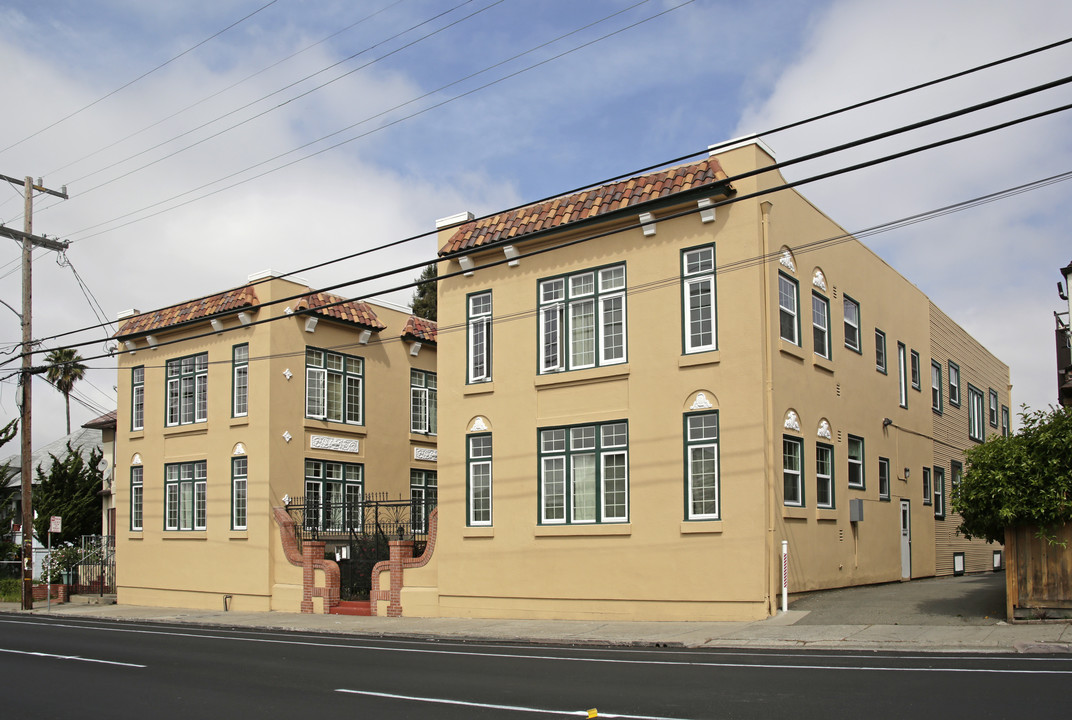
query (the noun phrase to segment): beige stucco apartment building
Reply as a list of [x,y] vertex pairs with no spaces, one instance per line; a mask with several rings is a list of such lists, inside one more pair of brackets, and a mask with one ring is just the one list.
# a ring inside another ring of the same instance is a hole
[[129,311],[118,333],[119,401],[114,487],[117,517],[117,587],[119,603],[257,611],[298,610],[303,598],[303,570],[287,559],[274,511],[305,497],[306,523],[323,527],[350,521],[334,515],[358,504],[368,492],[408,498],[411,492],[434,495],[436,479],[436,324],[412,317],[406,310],[369,302],[349,301],[267,273],[250,276],[248,283],[228,291],[143,314]]
[[[777,189],[784,181],[778,172],[753,173],[775,161],[757,141],[690,164],[644,175],[475,221],[469,213],[440,221],[440,495],[434,552],[404,569],[396,614],[483,617],[736,620],[766,617],[777,610],[783,577],[780,546],[787,541],[790,592],[923,577],[953,571],[953,553],[967,552],[970,569],[980,569],[994,548],[956,538],[948,501],[961,449],[1000,429],[1010,403],[1009,370],[936,308],[923,293],[794,190]],[[959,369],[959,402],[949,400],[950,364]],[[988,400],[1000,415],[977,416]]]

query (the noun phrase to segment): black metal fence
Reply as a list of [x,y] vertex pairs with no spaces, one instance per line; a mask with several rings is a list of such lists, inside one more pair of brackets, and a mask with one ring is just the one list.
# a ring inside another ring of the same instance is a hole
[[83,536],[81,540],[82,558],[73,569],[70,585],[73,594],[112,594],[116,592],[115,540],[114,536]]

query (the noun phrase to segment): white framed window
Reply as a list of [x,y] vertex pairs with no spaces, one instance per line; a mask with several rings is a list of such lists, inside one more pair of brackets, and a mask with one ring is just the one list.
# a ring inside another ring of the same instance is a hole
[[988,399],[989,403],[988,409],[989,411],[989,423],[991,427],[998,428],[999,402],[997,391],[993,389],[989,389]]
[[913,349],[910,353],[911,375],[911,385],[914,390],[921,391],[921,373],[920,356],[918,352]]
[[134,431],[144,429],[144,366],[139,366],[132,369],[131,430]]
[[205,530],[207,523],[207,466],[204,460],[194,462],[165,464],[165,530]]
[[718,410],[710,412],[685,415],[685,448],[687,467],[686,478],[687,520],[712,520],[720,518],[719,456],[719,441]]
[[132,531],[143,531],[143,468],[139,466],[133,466],[130,471],[130,486],[131,490],[130,513],[130,527]]
[[363,407],[363,377],[364,363],[363,358],[310,347],[306,347],[306,417],[359,425],[364,424]]
[[887,374],[887,363],[886,340],[886,336],[884,332],[876,328],[875,333],[876,366],[876,370],[884,374]]
[[816,443],[816,507],[829,509],[834,507],[834,447],[824,443]]
[[931,471],[931,467],[924,467],[922,470],[922,479],[923,501],[923,505],[932,505],[932,492]]
[[943,519],[945,516],[945,477],[944,468],[938,467],[933,467],[933,476],[934,514],[936,518]]
[[538,288],[541,342],[539,372],[546,373],[617,364],[626,362],[626,344],[625,265],[621,264],[540,281]]
[[845,339],[844,343],[846,347],[858,353],[862,352],[860,329],[860,308],[858,303],[847,295],[843,299],[844,327]]
[[304,524],[306,528],[337,532],[358,531],[362,530],[364,469],[362,464],[326,461],[306,458],[305,463],[305,475]]
[[167,406],[166,425],[171,426],[204,422],[207,420],[207,373],[208,367],[207,352],[167,361],[166,365],[167,383]]
[[248,343],[233,346],[232,353],[232,417],[239,417],[248,416],[248,372],[249,354]]
[[681,254],[682,270],[682,304],[684,311],[684,350],[685,354],[709,351],[717,349],[717,319],[715,289],[715,249],[713,245],[683,250]]
[[782,339],[795,345],[800,345],[799,330],[798,307],[799,288],[796,281],[783,273],[779,273],[778,277],[779,307],[779,331]]
[[467,383],[489,382],[492,378],[491,350],[492,346],[492,293],[488,291],[470,295],[467,300],[467,335],[468,366]]
[[864,456],[864,439],[860,437],[849,435],[847,441],[848,473],[848,487],[855,489],[865,489]]
[[961,406],[961,387],[960,369],[958,365],[950,360],[948,363],[948,397],[950,405],[957,407]]
[[412,469],[411,474],[411,482],[410,486],[411,498],[411,528],[414,533],[428,533],[428,518],[437,505],[437,471],[420,470]]
[[232,530],[245,530],[247,526],[247,458],[243,457],[232,458]]
[[803,506],[804,502],[803,489],[803,441],[799,438],[785,436],[783,440],[783,503],[788,506]]
[[878,467],[879,500],[890,501],[890,461],[886,458],[880,457]]
[[974,441],[981,442],[985,439],[985,418],[984,399],[982,391],[969,384],[968,387],[969,421],[969,438]]
[[813,344],[815,354],[828,359],[831,359],[831,348],[829,328],[829,302],[824,296],[813,292],[812,297]]
[[936,361],[932,360],[931,368],[932,384],[932,410],[940,415],[943,411],[942,394],[942,366]]
[[492,526],[492,436],[489,434],[469,435],[467,440],[468,468],[468,526]]
[[601,424],[539,429],[540,523],[545,524],[568,524],[628,522],[628,428],[625,420]]
[[908,408],[908,371],[906,354],[907,350],[903,342],[897,342],[898,364],[899,394],[899,406],[903,408]]
[[437,435],[437,377],[435,373],[413,369],[411,369],[411,432],[432,435]]
[[1003,437],[1008,437],[1010,434],[1010,411],[1008,407],[1003,405],[1001,408],[1001,433]]

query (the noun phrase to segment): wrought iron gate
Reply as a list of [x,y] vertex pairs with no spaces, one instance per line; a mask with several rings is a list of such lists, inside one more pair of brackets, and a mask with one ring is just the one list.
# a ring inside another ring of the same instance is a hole
[[71,580],[71,591],[75,594],[94,594],[101,595],[116,593],[115,550],[115,536],[81,536],[82,559],[74,568]]

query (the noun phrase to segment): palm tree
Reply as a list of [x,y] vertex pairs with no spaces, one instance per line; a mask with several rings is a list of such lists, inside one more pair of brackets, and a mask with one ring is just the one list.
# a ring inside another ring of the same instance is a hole
[[76,350],[68,348],[59,348],[49,352],[45,359],[49,366],[46,372],[46,379],[65,396],[66,409],[67,434],[71,434],[70,411],[70,394],[74,384],[85,376],[86,367],[81,363],[82,358]]

